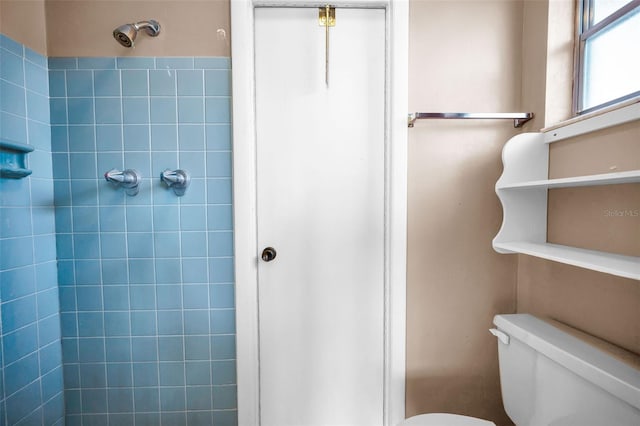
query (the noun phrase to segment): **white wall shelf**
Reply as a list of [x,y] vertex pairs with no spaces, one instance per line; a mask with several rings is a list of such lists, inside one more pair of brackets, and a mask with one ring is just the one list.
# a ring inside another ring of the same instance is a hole
[[627,256],[603,252],[547,243],[513,242],[493,244],[495,248],[499,248],[505,252],[518,253],[529,255],[584,268],[632,279],[640,280],[640,257]]
[[568,187],[591,186],[630,183],[636,183],[640,182],[640,170],[582,176],[566,178],[562,178],[545,180],[540,180],[508,184],[496,188],[498,189],[541,188],[551,189],[556,188]]
[[640,182],[640,170],[629,171],[556,179],[548,179],[548,169],[549,143],[554,142],[544,133],[524,133],[511,138],[503,148],[502,156],[504,171],[496,185],[496,192],[503,206],[503,223],[493,242],[493,249],[500,253],[520,253],[635,280],[640,280],[640,257],[628,256],[547,243],[547,189],[554,188],[634,183]]

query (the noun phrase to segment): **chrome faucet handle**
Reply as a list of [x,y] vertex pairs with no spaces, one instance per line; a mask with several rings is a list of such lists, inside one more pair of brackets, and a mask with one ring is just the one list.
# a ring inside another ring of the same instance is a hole
[[187,171],[179,169],[175,170],[166,169],[162,172],[160,177],[161,181],[165,183],[169,188],[173,189],[174,193],[178,196],[183,196],[190,183],[190,175]]
[[138,171],[134,169],[127,169],[123,171],[116,169],[108,170],[104,175],[105,179],[109,182],[115,184],[124,188],[127,195],[134,196],[138,194],[139,190],[139,185],[142,179],[142,177]]

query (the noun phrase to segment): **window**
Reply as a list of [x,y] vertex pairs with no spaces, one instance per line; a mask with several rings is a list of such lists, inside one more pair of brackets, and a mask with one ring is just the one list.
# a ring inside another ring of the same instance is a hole
[[632,98],[640,96],[640,0],[578,0],[581,19],[578,26],[577,67],[574,101],[574,113],[581,114]]

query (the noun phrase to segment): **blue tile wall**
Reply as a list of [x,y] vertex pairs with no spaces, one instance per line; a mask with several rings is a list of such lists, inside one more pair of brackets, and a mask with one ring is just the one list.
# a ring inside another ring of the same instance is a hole
[[[210,426],[236,425],[237,421],[235,342],[235,312],[232,244],[230,58],[49,58],[49,70],[54,181],[67,424],[130,424]],[[135,168],[144,175],[139,194],[133,198],[107,183],[102,176],[110,168]],[[161,183],[158,176],[164,169],[187,169],[193,178],[184,197],[178,197]]]
[[28,157],[29,166],[33,171],[33,175],[23,179],[0,179],[0,325],[0,425],[64,425],[63,377],[60,322],[57,280],[55,226],[49,105],[49,82],[46,58],[5,36],[0,34],[0,138],[32,145],[35,149]]

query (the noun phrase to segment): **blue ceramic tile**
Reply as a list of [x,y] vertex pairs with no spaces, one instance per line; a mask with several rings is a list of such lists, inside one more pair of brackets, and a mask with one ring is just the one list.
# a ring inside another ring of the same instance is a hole
[[36,275],[36,287],[38,291],[54,288],[58,288],[57,277],[57,267],[56,262],[49,262],[47,263],[35,265]]
[[83,286],[76,288],[77,302],[77,307],[78,311],[99,311],[103,310],[102,295],[101,287],[93,286]]
[[66,77],[67,97],[93,97],[93,75],[91,71],[70,70],[66,72]]
[[208,232],[209,246],[209,256],[218,257],[233,256],[233,232]]
[[181,311],[158,311],[157,315],[158,327],[158,335],[179,335],[183,334],[183,320]]
[[[68,152],[68,141],[67,143],[68,134],[67,129],[69,128],[65,125],[56,125],[50,127],[51,131],[51,151],[55,153],[64,153]],[[54,168],[54,172],[56,171]]]
[[207,257],[207,241],[206,234],[202,232],[183,232],[181,241],[182,257]]
[[[151,147],[153,151],[177,151],[177,129],[176,125],[157,125],[155,124],[151,126]],[[166,168],[171,168],[171,165],[166,165]]]
[[0,63],[0,78],[20,86],[24,86],[24,64],[22,56],[15,55],[9,52],[2,52],[2,60]]
[[212,350],[211,357],[212,360],[235,359],[236,355],[235,346],[235,336],[231,335],[221,335],[217,336],[211,336],[211,346]]
[[107,363],[107,379],[109,387],[131,387],[133,384],[133,375],[130,363]]
[[185,380],[184,363],[180,362],[161,362],[159,366],[159,372],[160,386],[180,386],[185,384]]
[[210,287],[210,306],[213,308],[233,308],[235,305],[234,287],[233,284],[211,284]]
[[210,177],[231,177],[231,169],[232,165],[231,154],[230,152],[207,152],[207,175]]
[[223,361],[211,361],[211,368],[212,384],[216,385],[235,384],[236,382],[236,365],[235,361],[231,360],[227,360]]
[[105,335],[110,337],[117,336],[126,336],[130,335],[131,330],[130,325],[130,320],[128,312],[104,312],[105,322]]
[[[94,124],[94,115],[93,98],[67,98],[69,124]],[[53,124],[53,117],[52,122]]]
[[154,58],[140,57],[119,57],[115,60],[117,60],[116,67],[119,69],[155,69],[155,62]]
[[152,96],[176,96],[176,71],[172,70],[151,70],[149,73],[149,94]]
[[149,93],[148,88],[148,71],[144,70],[121,70],[122,86],[122,96],[148,96]]
[[187,394],[187,410],[207,410],[211,409],[212,405],[212,390],[211,386],[190,386],[186,388]]
[[0,47],[1,47],[7,50],[20,56],[23,56],[24,52],[24,46],[21,44],[15,41],[9,37],[2,34],[0,34]]
[[79,365],[75,364],[65,364],[64,367],[64,378],[66,387],[71,389],[80,387],[80,370]]
[[11,425],[17,425],[18,421],[37,408],[41,400],[40,381],[35,381],[30,384],[6,399],[6,415],[7,423]]
[[106,389],[83,389],[81,396],[83,413],[103,413],[107,412],[107,406]]
[[57,368],[62,364],[62,355],[61,351],[60,342],[56,342],[49,345],[39,348],[40,370],[40,374],[44,374]]
[[128,276],[127,261],[123,259],[115,260],[109,260],[105,259],[101,261],[101,268],[103,280],[103,285],[107,285],[128,284]]
[[181,336],[163,336],[158,338],[159,356],[160,361],[184,361],[184,338]]
[[212,204],[232,204],[232,186],[231,179],[226,179],[207,179],[207,203]]
[[186,412],[179,411],[181,412],[160,412],[160,421],[164,424],[169,424],[175,426],[187,426],[186,419]]
[[111,70],[116,68],[116,62],[115,58],[111,57],[87,57],[83,58],[78,58],[78,69],[88,69],[107,70]]
[[213,231],[224,230],[232,230],[233,220],[232,209],[232,205],[209,205],[207,209],[207,216],[208,229]]
[[184,341],[185,358],[189,360],[208,360],[210,355],[209,354],[209,336],[185,336]]
[[156,60],[156,69],[160,70],[169,69],[167,70],[184,69],[194,69],[194,59],[190,57],[157,57]]
[[[131,312],[131,336],[152,336],[156,335],[156,317],[155,312],[151,311],[143,311],[139,312]],[[136,309],[133,305],[133,301],[132,300],[132,309]]]
[[203,72],[200,70],[182,70],[177,72],[177,92],[178,96],[203,96]]
[[26,116],[25,89],[23,87],[0,80],[0,89],[2,96],[0,99],[0,111],[6,112],[24,117]]
[[[30,141],[33,146],[48,156],[51,151],[51,132],[49,124],[49,104],[47,99],[46,105],[47,122],[41,122],[35,121],[28,117],[27,123]],[[45,177],[52,177],[49,175]]]
[[[98,211],[97,207],[87,207],[79,206],[72,208],[74,233],[75,232],[77,236],[79,232],[92,232],[94,233],[98,231]],[[94,234],[90,234],[90,237],[86,238],[87,243],[93,245],[97,248],[97,242],[89,242],[89,239],[93,240],[98,238],[98,236]],[[77,246],[75,250],[80,250]]]
[[[193,177],[191,180],[188,191],[180,198],[180,204],[204,204],[206,199],[206,179],[199,177]],[[185,168],[183,165],[181,168]]]
[[131,258],[149,258],[153,257],[153,235],[150,233],[127,233],[128,256]]
[[205,73],[205,96],[230,96],[231,92],[231,72],[228,70],[207,70]]
[[29,296],[12,301],[3,304],[2,309],[2,319],[3,333],[10,333],[18,329],[36,321],[37,319],[36,302],[36,298],[34,294],[29,295]]
[[[79,362],[105,362],[105,347],[103,338],[98,338],[92,337],[90,338],[82,338],[78,339]],[[86,315],[90,315],[88,314],[80,314],[77,316]],[[100,315],[98,314],[89,314],[92,315]]]
[[[62,342],[62,355],[65,363],[69,363],[78,362],[79,358],[78,349],[78,338],[63,338],[61,344]],[[69,314],[63,314],[61,317],[62,320],[62,316],[69,316]]]
[[213,386],[213,409],[232,409],[237,407],[237,403],[236,396],[237,398],[236,386],[232,385],[226,386]]
[[[65,426],[64,413],[64,406],[63,391],[58,394],[45,403],[43,405],[43,423],[46,424],[56,426]],[[67,423],[67,426],[72,426],[71,424]]]
[[7,365],[37,350],[38,341],[37,340],[37,325],[33,323],[12,333],[6,331],[6,329],[3,330],[3,344],[5,348],[12,348],[12,351],[4,351],[4,363]]
[[[92,153],[95,152],[95,142],[94,127],[92,126],[80,125],[82,126],[71,126],[68,128],[69,148],[70,152],[76,153],[81,152],[88,152]],[[90,161],[94,154],[86,154],[83,158],[82,156],[83,161]],[[86,177],[94,178],[95,174]],[[71,167],[74,167],[73,163]],[[78,175],[73,177],[79,177]]]
[[149,125],[126,125],[123,127],[124,145],[126,151],[148,151],[150,146],[149,139]]
[[0,269],[11,269],[31,264],[33,263],[33,240],[30,236],[23,238],[19,238],[3,240],[0,245]]
[[14,393],[39,377],[38,357],[36,352],[12,364],[10,364],[4,367],[4,386],[6,394],[10,395]]
[[101,276],[100,275],[100,262],[96,260],[77,260],[74,262],[75,268],[75,280],[77,285],[99,285]]
[[60,287],[59,292],[60,306],[61,312],[72,312],[76,311],[76,294],[75,287]]
[[211,385],[211,378],[210,361],[190,361],[185,364],[186,385]]
[[[29,166],[33,171],[31,176],[32,182],[36,180],[47,179],[47,181],[51,178],[53,173],[52,166],[51,157],[49,153],[44,151],[36,150],[29,155]],[[32,194],[32,202],[34,206],[42,206],[43,199],[41,194]],[[52,201],[48,196],[46,201]]]
[[52,57],[51,56],[48,60],[49,69],[56,69],[60,70],[77,69],[77,58]]
[[199,124],[178,124],[178,143],[180,151],[202,151],[204,148],[204,126]]
[[190,284],[192,285],[183,285],[183,293],[184,307],[187,309],[205,309],[209,307],[208,304],[209,297],[208,292],[208,285],[205,284],[199,285]]
[[194,68],[199,69],[230,69],[230,58],[226,57],[196,57],[194,60]]
[[[151,412],[155,412],[159,410],[159,388],[156,387],[152,388],[142,388],[138,387],[134,389],[134,401],[137,413]],[[136,415],[136,424],[149,425],[155,425],[160,424],[159,414],[154,414],[147,417]],[[148,422],[144,422],[144,420],[148,420]]]
[[98,125],[95,127],[96,139],[96,148],[98,152],[117,151],[121,151],[123,146],[122,141],[122,127],[118,125]]
[[180,244],[179,241],[179,234],[176,232],[154,232],[154,242],[155,258],[179,257],[180,253],[178,248]]
[[152,259],[129,259],[129,275],[131,284],[150,284],[154,283],[154,263]]
[[[97,205],[97,171],[93,176],[93,178],[85,178],[85,180],[71,180],[71,192],[74,205],[83,206],[90,206]],[[89,176],[89,172],[93,169],[95,170],[95,160],[92,160],[93,166],[89,163],[85,164],[76,171],[86,176]],[[81,154],[76,154],[76,162],[84,158],[88,160],[88,157]],[[72,178],[73,174],[74,169],[72,164]],[[101,187],[107,186],[103,184]]]
[[[158,377],[158,362],[142,362],[140,363],[135,363],[133,367],[134,383],[134,387],[153,386],[157,386],[159,382]],[[150,338],[140,338],[143,339],[150,340]]]
[[[27,236],[32,234],[31,217],[29,208],[24,207],[22,208],[4,208],[0,210],[0,236],[3,238]],[[5,244],[10,244],[9,242],[5,242]]]
[[53,98],[60,97],[66,97],[66,80],[65,71],[50,70],[48,74],[49,76],[49,96]]
[[157,284],[173,284],[181,282],[180,271],[180,263],[179,259],[158,259],[155,263],[157,280]]
[[25,46],[24,51],[24,56],[26,60],[36,65],[42,69],[47,69],[48,65],[46,57]]
[[231,123],[231,111],[230,98],[226,97],[207,97],[205,100],[205,119],[207,123]]
[[45,69],[30,62],[25,62],[24,66],[25,68],[25,85],[26,89],[33,91],[44,96],[50,97],[49,88],[48,73]]
[[162,411],[181,411],[185,409],[185,387],[165,387],[160,389],[160,406]]
[[25,118],[12,115],[4,112],[0,112],[0,138],[22,143],[28,143],[26,130],[27,128]]
[[[102,313],[86,312],[79,312],[77,316],[78,318],[78,335],[81,337],[97,337],[104,335],[104,322]],[[82,345],[83,339],[80,340],[80,354],[82,359]]]
[[107,383],[106,376],[106,367],[104,363],[88,363],[86,364],[82,364],[79,366],[80,378],[80,382],[82,387],[89,388],[100,388],[105,387]]
[[49,234],[47,235],[34,235],[33,239],[34,245],[34,263],[42,263],[50,261],[56,261],[55,234]]
[[107,362],[126,362],[131,361],[131,348],[130,341],[129,337],[109,337],[105,339],[106,357]]
[[186,335],[209,334],[208,311],[206,310],[195,310],[189,311],[185,310],[183,313],[184,319],[184,332]]
[[122,122],[121,102],[119,98],[97,98],[94,100],[95,104],[95,122],[98,124],[118,124]]
[[27,91],[27,113],[30,119],[38,121],[44,123],[48,124],[50,121],[50,108],[49,101],[48,97],[38,94],[33,92]]
[[[179,285],[161,285],[156,287],[157,308],[162,310],[173,309],[182,309],[181,286]],[[170,316],[175,314],[169,314]]]
[[180,210],[178,206],[158,206],[153,208],[153,225],[155,231],[178,231],[180,227]]
[[207,229],[207,225],[206,208],[203,206],[181,206],[180,211],[180,222],[181,230],[186,231],[202,231]]
[[133,412],[133,389],[108,389],[108,401],[109,413],[128,413]]
[[211,324],[210,326],[211,330],[211,334],[231,334],[235,333],[235,311],[231,309],[225,310],[212,310],[210,314]]
[[229,258],[213,258],[210,262],[210,278],[212,283],[228,283],[233,282],[234,275],[233,264],[233,259]]
[[[153,310],[157,307],[155,302],[156,298],[154,286],[142,285],[132,285],[129,289],[129,294],[131,306],[131,310]],[[155,325],[154,323],[153,329],[155,329]]]
[[128,310],[130,306],[129,305],[129,296],[128,287],[119,285],[117,286],[105,286],[103,289],[104,304],[104,308],[106,311],[117,310]]
[[67,103],[66,99],[50,98],[50,118],[51,124],[67,124]]
[[145,98],[123,98],[122,102],[123,112],[123,124],[145,124],[149,123],[149,100]]
[[132,351],[133,361],[154,361],[158,359],[157,346],[157,337],[132,337]]
[[203,123],[204,119],[204,107],[202,98],[196,97],[178,97],[178,123]]
[[[35,291],[35,271],[33,265],[29,265],[27,266],[7,271],[0,272],[0,294],[2,294],[2,299],[5,303],[20,297],[25,296]],[[0,210],[0,214],[4,215],[4,211]]]
[[155,98],[151,98],[150,102],[151,122],[155,124],[176,123],[176,98],[160,97]]
[[103,233],[100,239],[101,253],[102,259],[107,259],[114,258],[112,259],[122,258],[126,258],[126,237],[124,233]]
[[75,277],[74,262],[72,261],[59,260],[57,270],[58,268],[58,282],[60,286],[68,286],[75,285]]

